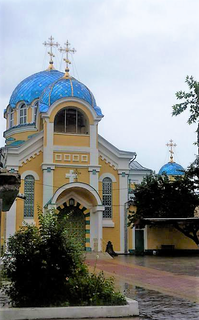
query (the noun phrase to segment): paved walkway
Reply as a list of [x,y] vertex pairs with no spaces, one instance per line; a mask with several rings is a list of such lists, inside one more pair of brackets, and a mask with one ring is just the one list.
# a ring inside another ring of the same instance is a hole
[[[196,276],[188,275],[183,271],[185,274],[176,274],[176,268],[175,272],[167,271],[158,269],[159,264],[158,262],[160,261],[158,257],[153,257],[154,263],[150,264],[154,267],[148,267],[140,265],[134,263],[133,259],[126,259],[118,257],[113,259],[108,260],[98,259],[96,260],[86,259],[92,273],[94,269],[97,272],[102,271],[109,276],[114,276],[117,282],[127,283],[131,285],[146,288],[144,289],[154,290],[164,294],[176,297],[185,299],[190,301],[199,303],[199,274]],[[172,265],[173,259],[170,263],[170,258],[165,258],[166,263],[162,265],[162,269],[167,269],[172,270]],[[198,256],[195,262],[196,265],[199,261],[199,257]],[[142,259],[147,259],[147,257],[143,257]],[[156,266],[155,261],[157,261],[157,269]],[[180,265],[179,263],[179,273],[180,273]],[[175,262],[179,260],[176,258]],[[183,270],[183,264],[182,267]]]

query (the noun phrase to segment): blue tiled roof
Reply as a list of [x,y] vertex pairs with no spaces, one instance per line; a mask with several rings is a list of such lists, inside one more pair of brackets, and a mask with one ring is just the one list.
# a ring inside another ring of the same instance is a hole
[[75,97],[81,99],[85,101],[94,108],[94,109],[98,115],[102,116],[102,114],[101,110],[96,104],[95,98],[94,97],[91,91],[83,84],[74,78],[61,78],[51,84],[46,88],[41,96],[39,104],[39,108],[40,112],[46,112],[53,103],[58,100],[67,97]]
[[20,82],[13,92],[10,99],[9,105],[14,108],[19,101],[24,101],[28,104],[30,104],[34,99],[39,98],[42,92],[47,86],[63,76],[64,75],[62,72],[55,70],[47,70],[32,75]]
[[160,176],[161,174],[166,173],[168,175],[184,175],[184,170],[182,166],[174,162],[168,162],[168,163],[161,167],[161,169],[159,171]]

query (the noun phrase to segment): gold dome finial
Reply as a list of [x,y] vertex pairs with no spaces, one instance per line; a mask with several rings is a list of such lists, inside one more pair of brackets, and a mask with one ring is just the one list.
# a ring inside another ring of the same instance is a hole
[[51,36],[50,35],[49,42],[46,42],[46,40],[43,44],[44,46],[48,46],[50,47],[50,51],[48,53],[50,57],[49,66],[47,70],[51,70],[54,69],[53,62],[52,58],[55,57],[55,56],[52,51],[53,46],[54,47],[58,47],[59,45],[59,43],[57,42],[53,42],[54,38]]
[[173,147],[176,147],[178,145],[174,143],[173,142],[172,138],[169,142],[169,143],[166,144],[167,147],[170,147],[169,151],[170,153],[170,161],[168,162],[174,162],[173,158],[174,150],[173,152]]
[[70,44],[68,41],[68,39],[64,45],[65,45],[65,48],[60,47],[60,52],[64,52],[66,53],[66,57],[63,59],[66,63],[65,73],[64,78],[69,78],[70,74],[69,76],[69,64],[71,64],[71,63],[68,57],[68,53],[74,53],[77,51],[74,48],[72,49],[69,48]]

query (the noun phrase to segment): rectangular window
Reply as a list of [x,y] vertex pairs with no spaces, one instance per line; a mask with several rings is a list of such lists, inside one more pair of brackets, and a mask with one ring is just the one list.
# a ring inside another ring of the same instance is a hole
[[55,160],[61,161],[62,159],[62,154],[55,154]]
[[79,162],[79,155],[73,155],[73,161],[75,162]]

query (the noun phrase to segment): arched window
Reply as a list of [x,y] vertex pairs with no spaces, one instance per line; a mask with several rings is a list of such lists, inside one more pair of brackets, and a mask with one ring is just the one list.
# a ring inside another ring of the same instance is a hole
[[34,217],[34,192],[35,180],[33,176],[31,175],[27,175],[24,180],[24,194],[26,198],[24,202],[24,218],[27,218]]
[[107,177],[102,180],[102,188],[103,204],[105,207],[105,209],[103,213],[103,218],[112,218],[112,180],[108,177]]
[[14,110],[10,108],[9,117],[9,126],[11,129],[14,125]]
[[54,121],[54,131],[57,132],[65,133],[78,134],[88,134],[88,121],[85,115],[80,111],[74,108],[66,108],[61,110],[57,113],[57,114]]
[[25,104],[23,104],[20,106],[19,115],[19,124],[25,124],[27,121],[27,109]]

